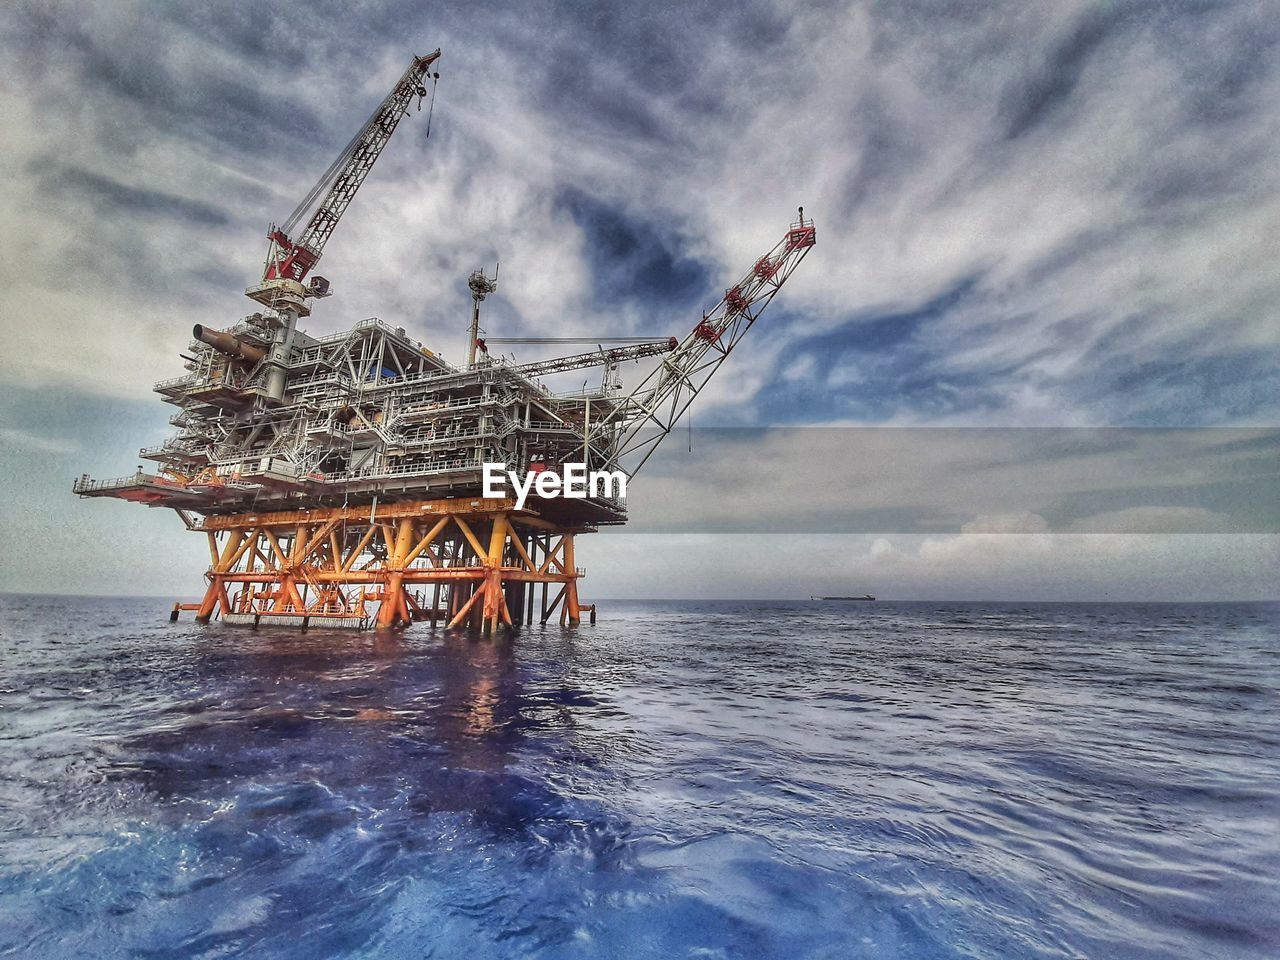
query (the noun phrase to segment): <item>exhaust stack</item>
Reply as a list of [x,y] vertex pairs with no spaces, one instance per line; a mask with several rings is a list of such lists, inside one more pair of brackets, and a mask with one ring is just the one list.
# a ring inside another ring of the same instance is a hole
[[265,349],[244,342],[230,334],[205,328],[197,323],[193,328],[193,337],[198,340],[231,357],[254,363],[261,361],[266,354]]

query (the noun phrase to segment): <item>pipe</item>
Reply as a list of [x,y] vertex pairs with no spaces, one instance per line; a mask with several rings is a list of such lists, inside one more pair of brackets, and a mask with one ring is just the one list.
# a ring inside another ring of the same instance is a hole
[[298,316],[297,311],[286,304],[277,309],[278,313],[283,325],[271,347],[267,384],[267,394],[269,398],[279,401],[283,399],[287,384],[288,373],[287,368],[291,359],[292,345]]
[[251,345],[228,333],[208,329],[197,323],[193,328],[193,337],[198,340],[229,356],[255,363],[261,361],[267,353],[263,348]]

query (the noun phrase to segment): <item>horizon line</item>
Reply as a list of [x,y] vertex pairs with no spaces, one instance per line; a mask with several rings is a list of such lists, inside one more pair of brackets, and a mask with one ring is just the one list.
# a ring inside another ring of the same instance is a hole
[[[1250,604],[1280,602],[1280,597],[1194,599],[1106,598],[1053,598],[941,597],[882,597],[877,594],[873,600],[859,602],[870,603],[1113,603],[1119,604],[1132,603],[1163,604],[1229,603]],[[842,602],[808,597],[602,597],[594,602],[727,602],[804,603]],[[75,599],[157,600],[167,602],[192,602],[169,594],[136,594],[43,592],[2,589],[0,597],[29,597]]]

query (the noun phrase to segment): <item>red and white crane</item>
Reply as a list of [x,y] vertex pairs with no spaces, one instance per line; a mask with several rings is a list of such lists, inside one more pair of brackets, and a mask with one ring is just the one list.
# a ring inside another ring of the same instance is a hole
[[784,237],[766,254],[758,258],[740,282],[728,290],[717,306],[701,320],[683,340],[664,355],[659,365],[627,397],[616,400],[608,413],[588,425],[585,448],[604,452],[607,468],[620,468],[633,476],[671,430],[816,242],[816,230],[812,219],[806,219],[801,206],[797,222],[792,223]]
[[[277,280],[302,281],[319,260],[333,231],[415,98],[419,105],[428,92],[424,83],[442,52],[438,49],[426,56],[414,58],[396,85],[281,226],[272,225],[268,232],[270,246],[262,278],[264,283]],[[294,233],[307,216],[300,232]]]
[[283,400],[297,320],[310,314],[309,299],[329,295],[329,283],[324,277],[314,276],[306,287],[302,284],[321,257],[326,243],[416,96],[421,110],[421,100],[429,93],[423,83],[430,73],[433,83],[439,73],[431,74],[431,67],[441,55],[439,48],[425,57],[415,56],[396,85],[281,226],[272,225],[267,232],[270,243],[261,282],[246,290],[246,295],[274,311],[279,323],[268,358],[267,393],[274,402]]

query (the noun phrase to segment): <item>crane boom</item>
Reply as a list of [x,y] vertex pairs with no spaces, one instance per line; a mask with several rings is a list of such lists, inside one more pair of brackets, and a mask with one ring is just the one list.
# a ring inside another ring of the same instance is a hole
[[[406,112],[413,97],[426,95],[423,79],[442,52],[438,49],[424,57],[415,57],[395,86],[281,227],[272,226],[267,234],[271,242],[263,276],[263,282],[282,279],[301,282],[321,257],[325,244]],[[314,205],[314,210],[295,240],[291,234]]]
[[[588,443],[607,451],[608,465],[634,475],[671,430],[816,242],[816,231],[812,219],[805,220],[802,207],[798,219],[773,249],[757,260],[743,279],[727,291],[715,309],[706,315],[630,395],[617,402],[611,412],[589,427]],[[624,457],[639,457],[632,467],[622,463]]]
[[644,342],[627,346],[598,350],[519,365],[512,369],[527,377],[538,377],[588,367],[641,359],[666,353],[677,348],[679,341],[672,337],[665,340]]

